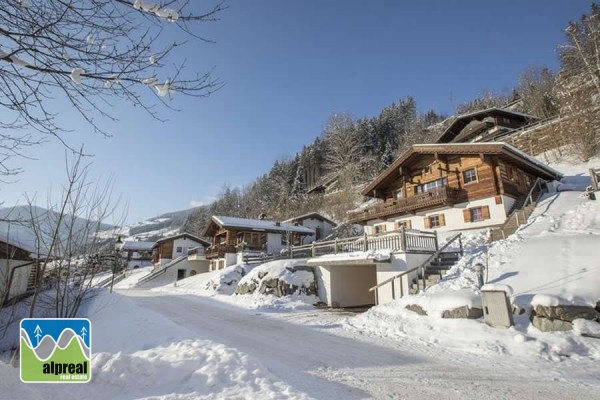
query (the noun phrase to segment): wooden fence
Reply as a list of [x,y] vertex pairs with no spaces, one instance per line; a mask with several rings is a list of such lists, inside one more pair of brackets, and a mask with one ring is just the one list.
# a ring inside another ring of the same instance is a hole
[[413,230],[402,230],[396,233],[374,236],[367,235],[321,242],[315,242],[306,245],[290,247],[285,255],[288,258],[294,258],[315,257],[323,255],[361,251],[382,250],[390,250],[410,252],[435,252],[438,248],[438,243],[437,232],[433,232]]

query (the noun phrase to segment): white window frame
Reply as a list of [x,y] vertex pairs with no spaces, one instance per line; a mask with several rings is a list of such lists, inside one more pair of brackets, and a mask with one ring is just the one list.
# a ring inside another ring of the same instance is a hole
[[[439,214],[434,214],[436,215],[431,215],[427,218],[429,218],[429,224],[431,228],[441,227],[440,216]],[[435,224],[434,222],[435,220]]]
[[[477,169],[475,168],[469,168],[471,169],[464,170],[463,173],[463,179],[465,184],[477,183],[478,181]],[[474,180],[471,180],[467,181],[467,176],[466,174],[471,171],[473,171],[474,176]]]

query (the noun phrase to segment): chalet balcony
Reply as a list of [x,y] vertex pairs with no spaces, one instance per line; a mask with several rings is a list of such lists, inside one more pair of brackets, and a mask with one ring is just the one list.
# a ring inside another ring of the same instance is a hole
[[460,190],[444,186],[430,191],[406,198],[390,200],[362,210],[349,212],[349,222],[354,223],[359,223],[374,219],[383,219],[404,214],[414,213],[421,210],[443,206],[449,206],[464,201],[460,199],[463,197]]
[[225,253],[237,253],[237,249],[236,246],[232,245],[218,244],[220,245],[215,245],[208,247],[205,251],[205,257],[208,259],[216,258],[220,258],[224,257]]

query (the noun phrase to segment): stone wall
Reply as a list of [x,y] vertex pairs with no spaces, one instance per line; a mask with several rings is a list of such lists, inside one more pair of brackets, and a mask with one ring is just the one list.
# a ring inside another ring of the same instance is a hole
[[550,306],[537,305],[532,309],[530,319],[533,325],[540,330],[544,332],[553,331],[568,331],[573,329],[573,321],[577,319],[582,319],[590,321],[600,322],[600,304],[596,304],[596,308],[589,306],[566,305]]
[[300,271],[310,271],[313,275],[313,279],[311,283],[308,287],[299,287],[284,281],[278,278],[269,278],[268,272],[259,272],[257,276],[259,279],[253,278],[248,282],[238,285],[235,294],[254,294],[257,290],[259,294],[272,295],[279,297],[295,294],[317,295],[317,286],[316,279],[314,279],[314,270],[309,267],[297,266],[295,267],[285,267],[292,273]]

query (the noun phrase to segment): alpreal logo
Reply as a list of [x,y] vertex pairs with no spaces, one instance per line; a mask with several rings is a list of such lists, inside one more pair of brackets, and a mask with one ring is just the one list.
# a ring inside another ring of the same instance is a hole
[[78,318],[74,319],[60,318],[45,318],[41,319],[22,319],[20,325],[20,377],[23,382],[33,382],[42,383],[46,382],[79,383],[89,382],[91,378],[91,324],[88,319]]

